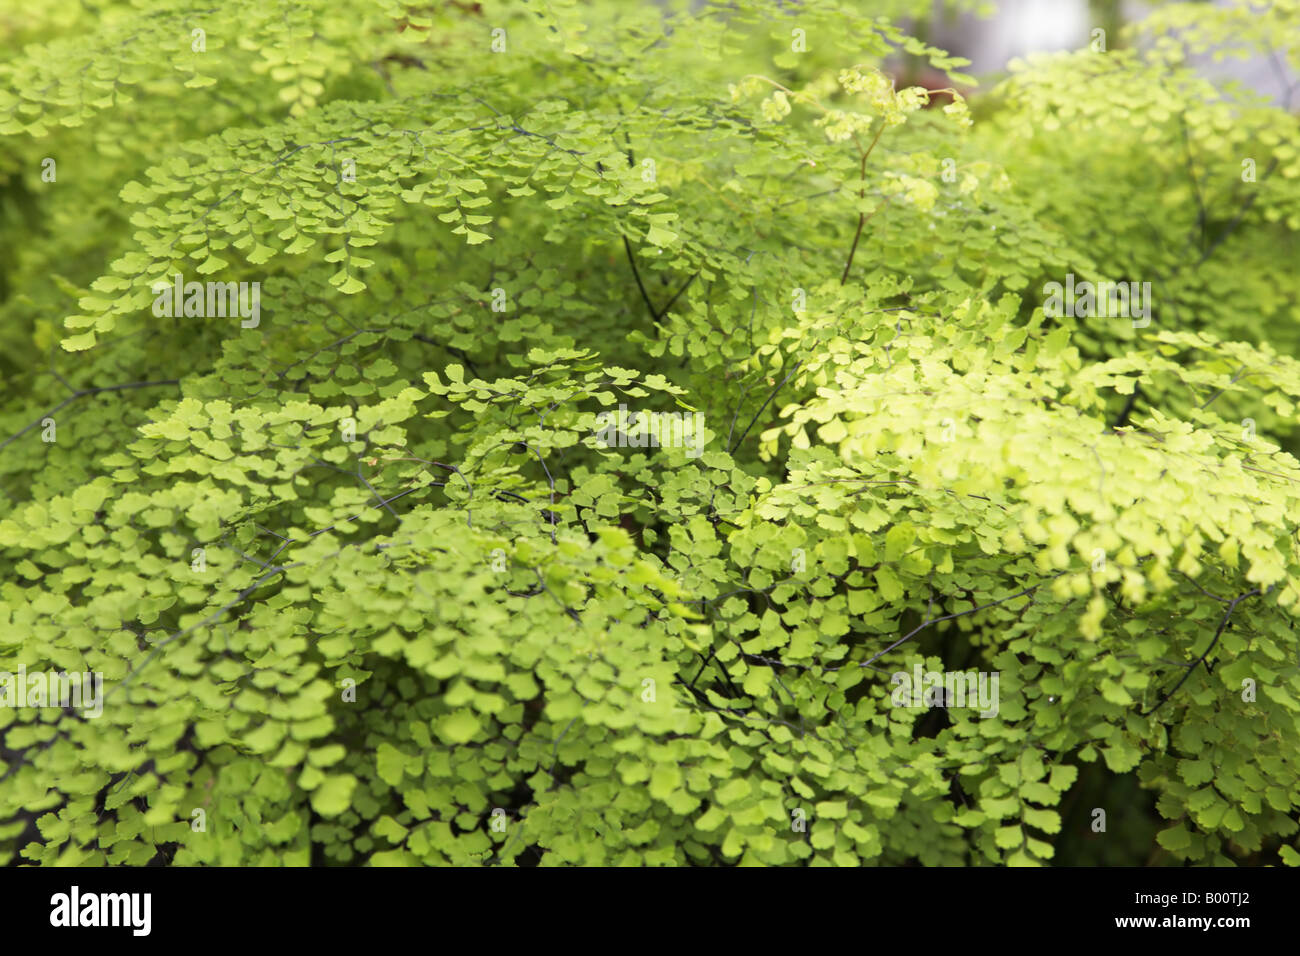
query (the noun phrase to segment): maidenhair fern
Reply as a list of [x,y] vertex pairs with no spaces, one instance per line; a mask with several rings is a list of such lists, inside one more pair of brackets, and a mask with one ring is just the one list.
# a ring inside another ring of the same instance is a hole
[[[0,427],[0,859],[11,863],[297,865],[1296,863],[1300,805],[1300,461],[1300,324],[1300,123],[1295,112],[1201,77],[1186,57],[1209,47],[1291,58],[1300,3],[1164,4],[1107,48],[1032,58],[991,89],[975,92],[959,61],[905,33],[928,2],[683,3],[234,0],[200,12],[175,0],[49,1],[14,33],[0,65],[0,370],[7,387]],[[901,682],[926,674],[986,676],[996,698],[970,707]],[[100,676],[100,709],[28,695],[48,674]],[[1104,295],[1052,309],[1049,288],[1105,282],[1145,291],[1115,312]],[[945,90],[900,87],[897,65],[909,56],[950,77]],[[2,0],[6,22],[31,6]]]

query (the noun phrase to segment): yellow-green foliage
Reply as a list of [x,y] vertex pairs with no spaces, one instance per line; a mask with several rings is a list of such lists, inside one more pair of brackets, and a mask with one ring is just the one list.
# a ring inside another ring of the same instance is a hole
[[[228,0],[199,15],[178,0],[0,2],[0,23],[16,22],[0,54],[0,443],[0,672],[101,672],[104,711],[0,706],[0,860],[12,863],[298,865],[1300,863],[1300,647],[1293,624],[1300,595],[1299,335],[1300,127],[1295,114],[1198,77],[1185,55],[1221,43],[1257,53],[1300,29],[1300,2],[1274,0],[1266,11],[1167,3],[1112,47],[1032,59],[990,91],[971,93],[962,65],[895,26],[930,2],[683,3]],[[895,706],[892,675],[914,669],[998,674],[997,711]],[[1150,282],[1150,319],[1048,313],[1047,284],[1068,280]],[[156,315],[154,282],[259,282],[261,316]],[[618,407],[703,421],[702,447],[619,446],[597,440]],[[900,56],[949,75],[946,91],[906,87]]]

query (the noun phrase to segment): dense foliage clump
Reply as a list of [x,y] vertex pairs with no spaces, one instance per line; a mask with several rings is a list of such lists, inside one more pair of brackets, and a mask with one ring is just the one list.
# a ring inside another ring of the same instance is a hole
[[[778,864],[1299,863],[1300,362],[1300,122],[1295,112],[1201,77],[1186,58],[1204,48],[1278,56],[1300,31],[1300,2],[1158,5],[1148,21],[1077,52],[1034,58],[979,95],[957,61],[899,27],[929,1],[688,4],[231,0],[199,14],[177,0],[2,2],[8,36],[0,69],[0,375],[0,672],[102,674],[103,706],[0,706],[0,860],[44,864]],[[898,673],[995,676],[993,707],[899,696]],[[1059,301],[1052,289],[1122,281],[1134,298]],[[907,85],[922,64],[946,89]]]

